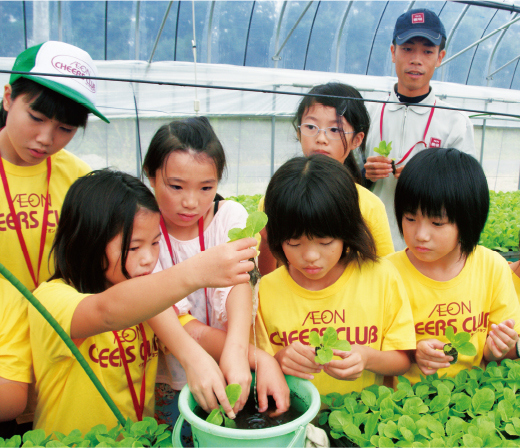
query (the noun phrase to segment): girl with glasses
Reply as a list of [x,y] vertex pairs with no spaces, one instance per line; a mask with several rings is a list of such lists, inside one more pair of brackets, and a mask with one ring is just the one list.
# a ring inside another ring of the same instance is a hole
[[[363,178],[355,159],[353,151],[358,148],[364,153],[367,134],[370,126],[370,118],[360,94],[354,87],[341,83],[332,82],[316,86],[310,90],[309,95],[303,97],[296,111],[293,124],[304,155],[308,157],[314,154],[323,154],[336,160],[345,165],[356,182],[360,208],[363,217],[368,226],[376,244],[376,251],[378,256],[385,256],[394,252],[386,210],[381,200],[363,186]],[[262,240],[260,245],[259,266],[260,271],[264,275],[275,269],[277,263],[269,250],[265,230],[261,232]],[[263,209],[263,200],[260,205]]]

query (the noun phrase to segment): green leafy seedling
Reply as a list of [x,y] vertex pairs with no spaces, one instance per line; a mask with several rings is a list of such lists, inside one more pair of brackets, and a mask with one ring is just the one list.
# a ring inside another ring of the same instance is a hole
[[320,364],[325,364],[331,361],[333,357],[333,349],[336,349],[344,351],[351,351],[351,346],[349,342],[345,340],[338,340],[337,333],[333,327],[328,327],[322,337],[315,331],[311,331],[309,337],[309,342],[311,346],[315,347],[316,356],[314,361]]
[[[225,427],[232,428],[236,428],[235,422],[227,417],[223,408],[220,404],[218,409],[213,409],[206,419],[206,422],[221,426],[224,421],[225,423]],[[242,387],[238,384],[231,384],[225,387],[227,397],[232,408],[236,404],[242,392]]]
[[[228,231],[229,242],[235,241],[244,238],[253,237],[263,229],[267,223],[268,219],[266,214],[261,211],[257,211],[250,213],[247,219],[245,228],[233,228]],[[255,287],[261,277],[261,276],[254,259],[250,259],[254,264],[254,269],[249,272],[250,276],[250,283],[252,287]]]
[[447,356],[451,356],[454,358],[449,364],[454,364],[457,362],[459,353],[465,356],[474,356],[477,354],[477,350],[473,343],[470,342],[471,335],[469,333],[462,331],[455,334],[453,326],[448,326],[445,331],[445,335],[450,342],[450,343],[444,345],[443,351]]
[[[392,142],[388,142],[388,143],[384,140],[382,140],[377,147],[374,148],[374,151],[385,157],[388,157],[392,149]],[[396,171],[395,162],[392,158],[392,171],[394,175]]]

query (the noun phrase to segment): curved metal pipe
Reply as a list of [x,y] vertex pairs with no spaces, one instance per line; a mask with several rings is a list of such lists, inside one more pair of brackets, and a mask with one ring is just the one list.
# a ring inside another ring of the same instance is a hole
[[312,38],[312,33],[319,8],[321,4],[321,1],[319,1],[313,19],[311,26],[310,32],[309,33],[309,37],[307,43],[306,49],[304,62],[303,69],[304,70],[306,69],[306,65],[308,54],[310,44],[311,36]]
[[353,1],[351,0],[348,4],[344,13],[343,16],[337,38],[336,43],[336,53],[335,72],[337,73],[339,70],[339,55],[341,38],[343,33],[344,25],[345,27],[346,20],[350,11]]
[[[457,19],[449,33],[446,40],[446,44],[445,47],[446,51],[448,51],[450,43],[457,28],[469,9],[469,5],[466,5]],[[445,81],[445,68],[443,65],[441,76],[441,81]]]
[[246,62],[248,46],[250,31],[251,25],[255,7],[256,5],[256,1],[253,1],[253,5],[251,11],[248,28],[246,39],[245,47],[244,51],[244,55],[243,66],[246,66]]
[[211,45],[212,29],[212,25],[213,17],[215,6],[215,0],[213,0],[211,4],[207,31],[208,29],[207,42],[207,64],[211,63]]
[[[489,86],[490,80],[491,80],[493,75],[506,66],[503,66],[494,72],[490,73],[493,60],[498,47],[505,34],[508,30],[510,28],[505,28],[502,32],[498,38],[494,46],[489,59],[488,63],[486,81],[487,79],[486,85]],[[518,13],[517,12],[514,16],[515,19],[518,15]],[[506,64],[507,65],[510,63]]]
[[372,41],[371,48],[369,54],[368,61],[367,59],[366,73],[364,74],[368,75],[368,70],[370,63],[371,56],[376,37],[383,17],[386,11],[386,9],[389,3],[389,1],[387,1],[379,20],[378,24],[375,31],[374,30],[374,35]]
[[[471,71],[474,60],[479,46],[477,45],[473,54],[471,60],[467,74],[466,80],[465,84],[467,85]],[[485,34],[489,26],[496,16],[497,12],[498,14],[498,9],[492,16],[484,30],[481,35],[482,38],[484,34]]]
[[[276,29],[275,40],[275,54],[277,53],[278,49],[279,39],[281,26],[283,18],[287,4],[287,0],[283,2],[283,3],[278,22]],[[276,59],[273,55],[272,59],[274,60],[274,68],[277,68],[279,59],[280,58]]]

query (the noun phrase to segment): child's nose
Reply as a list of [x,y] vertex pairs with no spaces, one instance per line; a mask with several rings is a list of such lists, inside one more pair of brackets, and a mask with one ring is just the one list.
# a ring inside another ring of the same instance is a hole
[[187,208],[193,208],[197,205],[197,201],[195,195],[191,193],[188,193],[184,196],[183,201],[183,206]]
[[314,250],[309,250],[304,252],[303,257],[306,262],[312,262],[317,261],[320,257],[318,252]]
[[430,237],[429,231],[426,225],[419,225],[416,232],[416,239],[420,241],[429,241]]
[[325,129],[321,129],[317,131],[319,132],[318,133],[316,137],[316,141],[326,143],[328,143],[328,137]]
[[51,126],[41,126],[40,131],[37,135],[36,137],[36,141],[40,144],[44,146],[49,146],[52,144],[53,140],[53,130]]

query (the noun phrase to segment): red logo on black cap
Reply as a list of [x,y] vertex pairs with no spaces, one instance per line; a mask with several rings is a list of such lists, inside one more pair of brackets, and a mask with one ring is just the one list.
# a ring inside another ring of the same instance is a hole
[[412,24],[423,23],[425,22],[424,15],[424,13],[414,13],[416,14],[412,14],[411,18],[412,20]]

